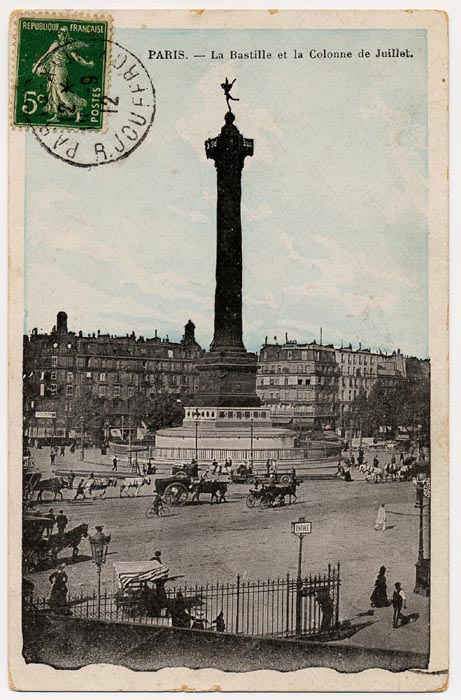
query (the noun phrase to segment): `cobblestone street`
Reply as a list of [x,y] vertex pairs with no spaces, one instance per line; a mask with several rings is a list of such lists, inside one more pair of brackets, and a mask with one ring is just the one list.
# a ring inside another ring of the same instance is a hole
[[[312,522],[312,534],[304,538],[303,575],[316,574],[325,570],[329,562],[341,564],[340,619],[362,622],[364,626],[348,640],[349,644],[378,648],[426,652],[429,599],[413,593],[418,544],[419,513],[415,506],[415,491],[412,483],[369,483],[354,469],[351,484],[339,479],[305,480],[298,490],[298,502],[290,506],[265,510],[246,508],[245,501],[249,486],[230,484],[227,496],[228,504],[209,506],[207,496],[202,496],[203,503],[171,509],[169,517],[148,520],[145,515],[154,485],[144,486],[138,498],[119,498],[119,488],[108,488],[106,500],[70,501],[75,492],[65,491],[62,504],[47,502],[40,508],[43,514],[52,506],[55,512],[61,507],[69,519],[68,529],[86,521],[91,530],[100,523],[112,537],[106,564],[103,570],[103,586],[112,591],[115,584],[112,562],[149,559],[156,549],[161,549],[163,562],[170,567],[170,575],[179,577],[177,583],[233,582],[239,573],[243,579],[252,580],[296,575],[298,540],[290,532],[291,521],[303,516]],[[395,581],[401,581],[408,597],[407,612],[420,615],[413,623],[398,629],[392,629],[392,607],[376,609],[373,615],[362,615],[370,610],[370,595],[380,565],[385,565],[389,598]],[[96,572],[90,557],[89,542],[83,539],[79,555],[88,559],[71,564],[69,549],[59,555],[67,564],[70,594],[91,593],[96,582]],[[38,595],[49,595],[48,570],[30,574]],[[386,532],[375,531],[374,526],[378,506],[385,502],[388,515]],[[82,464],[74,454],[58,461],[57,467],[82,468]],[[48,450],[33,452],[39,469],[49,458]],[[88,451],[86,468],[90,471],[99,457]]]

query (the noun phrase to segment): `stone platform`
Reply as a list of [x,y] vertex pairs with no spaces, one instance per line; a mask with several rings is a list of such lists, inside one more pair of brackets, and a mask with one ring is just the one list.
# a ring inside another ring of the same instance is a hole
[[163,429],[157,432],[154,454],[154,462],[158,464],[187,462],[196,457],[200,464],[211,464],[214,459],[221,463],[230,457],[234,465],[246,460],[256,465],[265,465],[268,459],[275,460],[279,466],[295,464],[305,460],[305,450],[297,446],[297,437],[294,431],[272,426],[269,409],[250,407],[199,407],[186,407],[185,416],[182,427]]

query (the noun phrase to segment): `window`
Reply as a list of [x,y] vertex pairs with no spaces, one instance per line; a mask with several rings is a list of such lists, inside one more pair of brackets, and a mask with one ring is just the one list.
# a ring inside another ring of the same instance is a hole
[[67,374],[67,380],[68,382],[72,382],[73,380],[73,373],[72,371],[68,371]]
[[300,378],[299,377],[297,381],[298,385],[302,385],[302,379]]
[[99,375],[99,381],[101,382],[105,382],[106,380],[106,374],[105,372],[101,372]]
[[45,393],[45,386],[44,384],[40,384],[40,396],[42,396],[43,397]]
[[128,386],[128,397],[132,397],[134,394],[134,386]]
[[[57,373],[56,371],[52,371],[51,374],[51,380],[57,380]],[[44,377],[42,376],[41,378],[43,379]],[[42,375],[44,374],[43,372]]]
[[71,385],[67,385],[66,388],[66,396],[73,396],[73,386]]
[[113,396],[116,397],[120,397],[120,387],[121,386],[117,385],[113,387]]
[[52,356],[52,367],[57,367],[58,363],[58,357],[56,356]]
[[106,388],[104,385],[100,385],[98,389],[98,396],[101,398],[105,397],[106,393]]
[[50,386],[50,390],[52,395],[56,395],[57,393],[57,384],[51,384]]

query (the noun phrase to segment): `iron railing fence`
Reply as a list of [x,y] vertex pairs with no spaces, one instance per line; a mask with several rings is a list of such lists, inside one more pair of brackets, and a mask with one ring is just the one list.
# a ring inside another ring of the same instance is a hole
[[296,579],[288,574],[282,578],[252,581],[246,581],[239,574],[234,582],[170,586],[159,595],[158,591],[149,588],[120,591],[115,594],[104,591],[99,601],[95,593],[89,595],[69,596],[64,606],[56,607],[45,597],[30,599],[25,606],[29,610],[53,612],[58,615],[71,615],[78,618],[97,619],[119,623],[143,624],[164,627],[182,627],[255,636],[307,638],[334,630],[339,626],[340,566],[329,566],[327,573]]

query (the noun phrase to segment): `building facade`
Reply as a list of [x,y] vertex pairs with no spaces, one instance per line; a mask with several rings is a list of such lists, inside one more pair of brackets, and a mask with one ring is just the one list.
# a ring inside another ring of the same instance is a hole
[[289,424],[299,427],[316,427],[320,428],[334,425],[338,411],[337,405],[340,369],[333,346],[325,346],[314,343],[299,345],[294,341],[283,344],[265,344],[260,351],[257,381],[257,392],[263,404],[269,406],[275,424]]
[[107,430],[124,428],[124,438],[129,427],[134,401],[139,396],[154,397],[160,394],[168,394],[186,401],[195,394],[197,379],[195,366],[203,351],[195,340],[195,325],[190,321],[186,324],[183,339],[177,343],[158,337],[156,331],[153,338],[138,337],[134,334],[123,336],[95,333],[87,335],[68,331],[66,312],[58,312],[56,327],[48,334],[39,334],[35,328],[29,336],[24,336],[24,433],[31,438],[74,438],[81,429],[81,417],[78,411],[82,398],[98,399],[103,411]]
[[260,352],[257,381],[257,391],[264,405],[270,406],[272,418],[276,424],[290,424],[295,426],[318,429],[335,428],[346,428],[349,422],[348,417],[352,404],[362,390],[368,397],[378,378],[388,389],[407,379],[406,358],[398,351],[391,354],[373,352],[369,349],[352,349],[352,346],[336,348],[332,345],[323,345],[315,343],[299,344],[294,340],[282,344],[264,344]]

